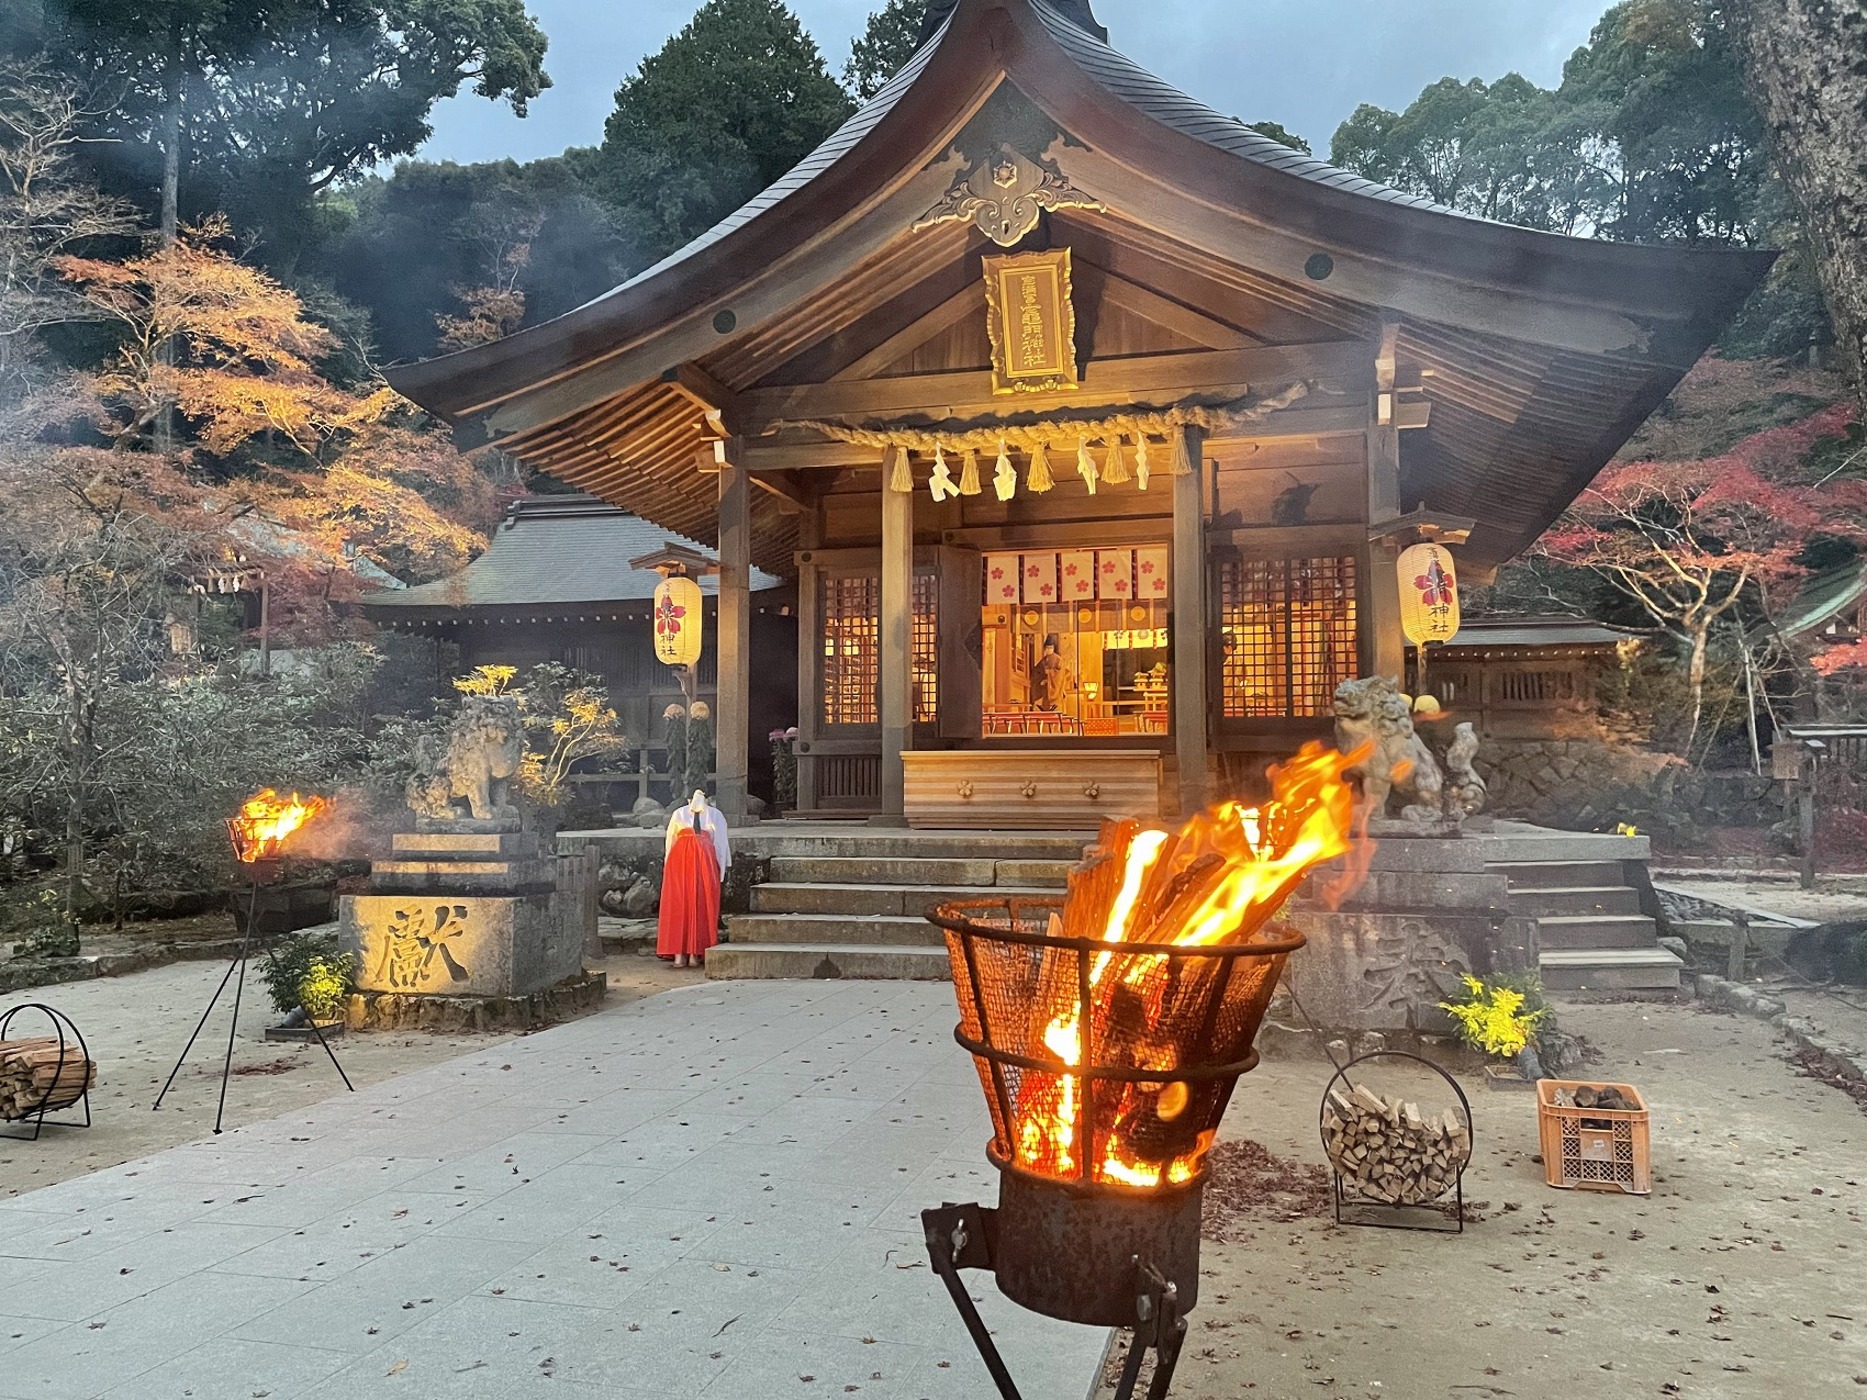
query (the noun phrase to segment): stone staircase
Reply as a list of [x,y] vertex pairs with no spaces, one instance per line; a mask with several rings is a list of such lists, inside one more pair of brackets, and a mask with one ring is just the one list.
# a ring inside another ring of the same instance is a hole
[[928,905],[951,899],[1051,894],[1060,891],[1089,838],[1083,834],[995,833],[989,836],[932,832],[894,836],[818,837],[792,854],[781,849],[770,857],[770,881],[752,888],[752,912],[727,917],[725,941],[708,954],[709,978],[841,978],[946,980],[951,974],[942,934],[922,916]]
[[1508,878],[1510,912],[1537,920],[1540,976],[1547,990],[1598,991],[1677,990],[1682,961],[1658,943],[1656,921],[1641,912],[1639,891],[1629,884],[1621,860],[1551,860],[1495,863],[1486,868]]

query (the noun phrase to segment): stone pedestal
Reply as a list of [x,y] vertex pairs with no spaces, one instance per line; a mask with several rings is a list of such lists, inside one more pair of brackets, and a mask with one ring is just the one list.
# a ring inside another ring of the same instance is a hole
[[425,830],[394,836],[390,855],[373,863],[368,892],[343,898],[340,927],[345,946],[357,956],[356,980],[359,993],[462,998],[523,998],[581,975],[584,938],[583,891],[559,887],[555,859],[545,853],[536,835],[519,830],[516,821],[423,822]]
[[1511,915],[1507,876],[1485,868],[1502,857],[1484,841],[1467,838],[1388,838],[1379,841],[1366,880],[1335,909],[1322,898],[1329,875],[1317,876],[1285,916],[1308,937],[1307,945],[1291,956],[1284,976],[1309,1023],[1326,1032],[1371,1031],[1450,1035],[1453,1026],[1438,1004],[1456,994],[1464,975],[1482,976],[1537,970],[1537,921]]

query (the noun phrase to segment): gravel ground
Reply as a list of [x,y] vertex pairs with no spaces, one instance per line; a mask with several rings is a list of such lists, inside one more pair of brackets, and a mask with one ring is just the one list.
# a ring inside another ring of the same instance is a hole
[[[32,989],[0,997],[0,1011],[23,1002],[46,1002],[73,1018],[98,1064],[98,1084],[92,1095],[92,1129],[46,1128],[37,1142],[18,1140],[19,1124],[0,1125],[0,1199],[212,1135],[233,992],[229,986],[158,1112],[150,1108],[227,967],[225,961],[176,963],[120,977]],[[263,1030],[278,1020],[250,966],[242,1004],[224,1121],[228,1127],[268,1119],[343,1090],[327,1058],[319,1046],[265,1042]],[[358,1032],[333,1043],[350,1081],[361,1087],[513,1036]],[[651,957],[621,956],[588,966],[608,972],[608,1006],[705,979],[704,972],[676,970]],[[23,1035],[40,1034],[43,1023],[23,1014],[13,1029]]]
[[[1179,1400],[1513,1397],[1517,1400],[1663,1396],[1716,1400],[1867,1394],[1867,1233],[1860,1228],[1867,1118],[1844,1094],[1795,1074],[1765,1023],[1695,1008],[1631,1003],[1558,1006],[1565,1028],[1583,1033],[1603,1056],[1588,1073],[1640,1086],[1651,1104],[1655,1190],[1648,1199],[1554,1190],[1542,1182],[1533,1095],[1488,1091],[1465,1078],[1476,1120],[1477,1150],[1465,1187],[1478,1220],[1458,1236],[1337,1227],[1322,1213],[1290,1222],[1273,1208],[1205,1247],[1201,1293],[1173,1394]],[[1239,1085],[1223,1137],[1253,1137],[1276,1155],[1320,1164],[1315,1105],[1332,1068],[1316,1061],[1269,1061]]]

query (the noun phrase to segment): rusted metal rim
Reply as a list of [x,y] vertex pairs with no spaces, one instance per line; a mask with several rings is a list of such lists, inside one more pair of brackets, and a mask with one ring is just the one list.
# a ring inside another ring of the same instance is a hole
[[966,916],[968,912],[1003,911],[1015,919],[1019,909],[1038,909],[1053,913],[1063,908],[1063,899],[1035,899],[950,901],[929,907],[924,917],[939,928],[968,937],[1040,947],[1109,954],[1116,957],[1157,956],[1171,958],[1267,957],[1288,954],[1306,946],[1306,935],[1282,921],[1267,922],[1266,929],[1284,929],[1283,937],[1242,943],[1183,944],[1076,937],[984,924]]
[[1059,1058],[1046,1059],[1027,1056],[999,1048],[966,1035],[962,1027],[956,1027],[954,1034],[956,1042],[971,1053],[992,1062],[1075,1078],[1140,1083],[1198,1082],[1236,1078],[1255,1069],[1260,1062],[1260,1057],[1254,1046],[1244,1059],[1226,1064],[1190,1066],[1167,1072],[1142,1068],[1102,1067],[1073,1065]]
[[999,1154],[996,1141],[989,1141],[986,1148],[988,1160],[1000,1173],[1045,1188],[1053,1188],[1078,1196],[1152,1202],[1200,1190],[1207,1175],[1202,1155],[1199,1170],[1188,1180],[1177,1182],[1165,1182],[1152,1186],[1140,1186],[1121,1182],[1084,1180],[1077,1177],[1060,1177],[1032,1171]]

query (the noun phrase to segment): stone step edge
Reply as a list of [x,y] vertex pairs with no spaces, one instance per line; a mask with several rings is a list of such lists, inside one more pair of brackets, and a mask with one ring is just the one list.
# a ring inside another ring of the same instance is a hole
[[[804,881],[785,881],[760,884],[752,889],[773,891],[780,896],[802,891],[809,891],[839,896],[850,896],[872,892],[901,896],[905,899],[918,895],[925,896],[930,903],[957,899],[995,901],[1018,899],[1061,899],[1067,891],[1062,887],[1006,886],[986,886],[819,883]],[[794,911],[799,912],[829,912],[825,911]]]
[[716,980],[816,980],[815,969],[826,961],[837,968],[839,959],[862,958],[872,968],[899,968],[899,976],[853,978],[849,980],[894,980],[936,982],[950,981],[950,960],[945,950],[894,945],[829,944],[799,944],[741,945],[719,944],[708,954],[708,976],[713,979],[720,970],[730,973],[739,953],[762,960],[793,958],[808,961],[813,970],[790,979],[773,976],[754,978],[723,977]]
[[1683,961],[1670,951],[1657,945],[1650,948],[1624,949],[1605,948],[1589,949],[1544,949],[1539,952],[1539,963],[1546,966],[1568,968],[1585,967],[1684,967]]
[[1568,926],[1581,925],[1638,923],[1650,927],[1656,923],[1650,916],[1639,914],[1593,913],[1589,914],[1560,914],[1535,916],[1539,924]]
[[1585,886],[1523,886],[1509,891],[1512,895],[1533,896],[1593,894],[1618,894],[1630,891],[1633,887],[1625,885],[1589,885]]

